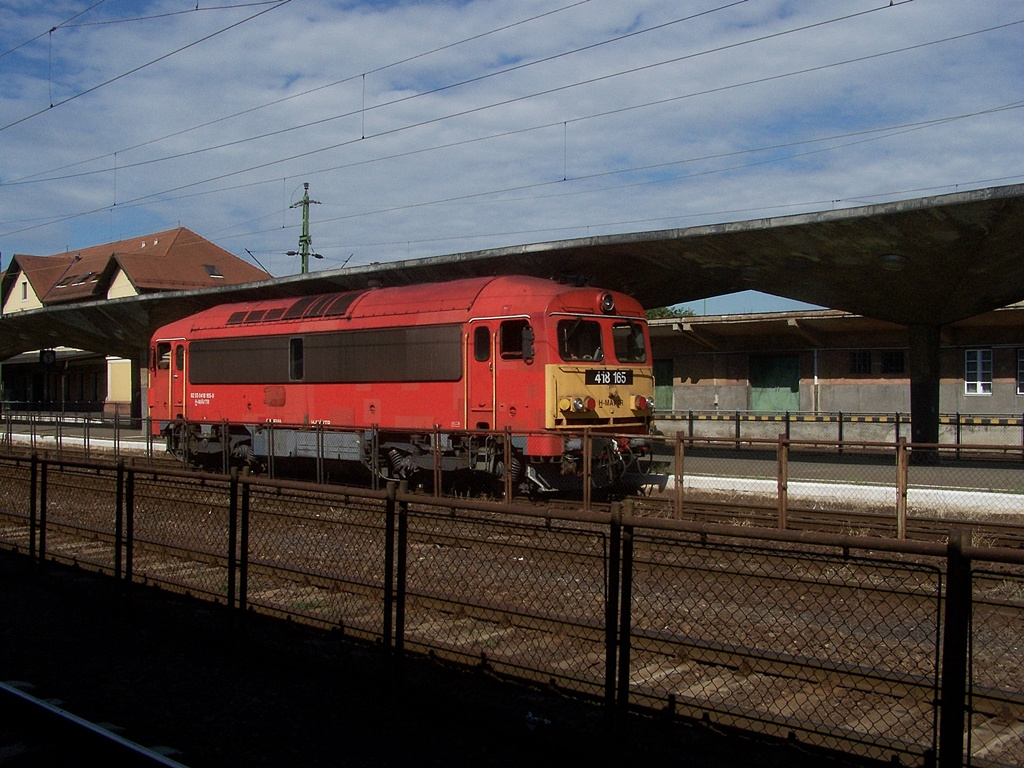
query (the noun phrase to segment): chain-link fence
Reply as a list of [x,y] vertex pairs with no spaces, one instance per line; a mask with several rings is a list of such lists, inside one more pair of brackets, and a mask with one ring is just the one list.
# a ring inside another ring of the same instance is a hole
[[253,478],[43,460],[7,460],[0,502],[0,546],[28,552],[43,562],[59,561],[114,574],[124,582],[153,584],[229,605],[341,631],[390,652],[430,655],[601,701],[613,713],[636,709],[794,739],[813,745],[914,765],[1008,766],[1020,765],[1024,742],[1024,642],[1024,553],[965,546],[958,536],[947,545],[666,519],[632,514],[642,503],[613,504],[610,513],[505,505],[474,500],[437,498],[396,488],[372,491]]
[[596,515],[577,514],[576,520],[503,515],[416,502],[408,508],[408,531],[402,554],[406,566],[403,639],[405,647],[547,684],[578,693],[600,696],[605,686],[606,624],[608,593],[609,532]]
[[246,484],[242,489],[243,551],[248,551],[246,583],[241,585],[241,601],[251,609],[338,630],[362,639],[379,640],[385,630],[383,597],[387,586],[386,570],[389,535],[386,506],[382,496],[347,497],[310,488],[266,487]]
[[[977,544],[1020,543],[1020,537],[1007,527],[1024,509],[1024,456],[1019,445],[958,444],[912,445],[903,440],[875,442],[810,438],[790,423],[764,418],[761,437],[745,432],[730,436],[689,436],[683,431],[668,435],[611,434],[597,430],[567,433],[467,432],[463,431],[339,428],[326,425],[277,425],[181,424],[188,441],[154,441],[146,424],[132,439],[114,422],[103,428],[82,423],[44,424],[33,418],[22,424],[27,448],[46,445],[46,455],[69,460],[79,456],[69,443],[84,449],[85,458],[113,455],[155,466],[172,464],[226,474],[234,467],[272,478],[305,480],[382,490],[389,481],[403,481],[433,497],[534,498],[573,498],[585,507],[638,495],[644,499],[643,515],[848,534],[936,540],[954,520],[971,529]],[[15,445],[12,416],[8,415],[0,443]]]
[[971,765],[1024,765],[1024,740],[1020,737],[1024,729],[1024,668],[1018,659],[1024,646],[1024,574],[1007,569],[989,570],[978,568],[973,573],[973,588],[970,645],[969,721],[967,751]]
[[804,530],[811,529],[851,535],[880,535],[914,539],[939,540],[952,523],[971,530],[978,545],[1020,544],[1013,523],[1024,510],[1024,463],[1002,446],[979,447],[967,458],[950,446],[852,443],[835,444],[788,440],[781,436],[773,440],[691,439],[678,435],[652,438],[649,443],[653,461],[640,483],[646,513],[658,516]]
[[702,542],[698,537],[680,537],[670,544],[647,533],[635,537],[629,680],[631,696],[653,708],[664,708],[695,718],[710,717],[719,724],[766,732],[782,737],[796,735],[804,742],[885,758],[897,754],[919,760],[935,750],[934,703],[938,682],[941,571],[932,566],[737,545]]
[[[911,435],[911,417],[907,412],[874,413],[866,412],[771,412],[736,410],[732,411],[713,410],[709,411],[690,410],[686,411],[659,411],[656,415],[657,427],[668,434],[682,433],[686,438],[733,438],[737,440],[774,439],[782,433],[787,439],[835,443],[848,441],[897,443]],[[1024,455],[1024,416],[1020,414],[978,414],[954,412],[940,414],[938,438],[941,443],[964,449],[980,446],[1010,446],[1019,455]]]

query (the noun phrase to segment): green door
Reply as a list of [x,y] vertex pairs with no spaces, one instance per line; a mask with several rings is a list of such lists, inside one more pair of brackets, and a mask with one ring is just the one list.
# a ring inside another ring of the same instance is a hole
[[674,409],[673,376],[673,359],[664,359],[654,361],[653,365],[655,409],[660,412],[669,412]]
[[799,390],[800,372],[799,357],[794,355],[782,356],[753,356],[749,358],[750,404],[750,411],[793,412],[799,411]]

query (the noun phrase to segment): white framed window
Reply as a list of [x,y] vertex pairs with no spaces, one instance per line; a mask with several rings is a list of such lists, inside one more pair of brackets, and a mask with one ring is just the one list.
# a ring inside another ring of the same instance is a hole
[[993,362],[991,349],[967,349],[965,353],[965,394],[972,395],[992,395],[992,384]]
[[1017,349],[1017,384],[1016,391],[1018,395],[1024,395],[1024,349]]

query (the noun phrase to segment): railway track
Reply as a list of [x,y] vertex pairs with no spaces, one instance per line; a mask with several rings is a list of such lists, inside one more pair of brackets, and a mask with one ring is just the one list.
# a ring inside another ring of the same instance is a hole
[[[902,735],[884,748],[908,749],[928,732],[935,683],[929,672],[936,643],[930,609],[939,588],[908,566],[893,566],[906,586],[871,586],[876,602],[864,603],[870,571],[822,564],[789,552],[743,550],[741,554],[712,555],[710,563],[690,565],[675,558],[690,545],[645,544],[637,576],[649,589],[635,607],[637,649],[628,683],[637,700],[700,718],[710,710],[725,724],[750,720],[757,706],[771,708],[777,728],[811,719],[827,704],[834,709],[828,726],[852,737],[890,717],[901,724]],[[408,542],[408,592],[403,640],[409,649],[591,695],[601,690],[606,540],[601,534],[585,535],[564,521],[457,516],[425,495]],[[253,510],[247,603],[250,608],[371,640],[380,633],[382,506],[372,501],[338,507],[338,498],[294,495],[286,489],[262,499]],[[187,477],[168,485],[148,476],[137,479],[135,576],[147,582],[210,599],[224,594],[224,494]],[[51,479],[48,558],[108,570],[113,546],[103,527],[111,495],[91,488],[88,471]],[[1018,704],[982,693],[977,701],[991,701],[975,729],[993,765],[1024,763],[1017,719],[1005,715]],[[841,651],[808,642],[832,642],[847,629],[820,625],[821,615],[832,605],[855,605],[859,615],[872,613],[870,626],[899,632],[900,645],[890,647],[869,630]],[[908,671],[861,679],[857,670],[883,664],[894,651],[909,655]],[[715,505],[703,512],[709,521],[733,522],[750,507]],[[637,515],[665,516],[667,508],[647,498],[633,503]],[[997,663],[1015,670],[1021,665],[1003,657]],[[773,510],[759,509],[768,521]]]
[[[675,503],[670,496],[654,492],[630,497],[632,513],[638,516],[779,529],[778,505],[749,499],[739,501],[702,498],[700,494],[689,494],[683,501],[682,515],[676,512]],[[945,541],[952,529],[969,532],[973,546],[1024,549],[1024,509],[1019,522],[1007,513],[986,514],[982,512],[974,515],[962,512],[946,516],[915,513],[907,516],[906,539],[914,541]],[[841,507],[821,509],[795,504],[787,509],[786,526],[787,530],[814,532],[842,535],[892,537],[898,535],[894,510],[864,511]],[[123,457],[128,466],[156,471],[184,469],[180,461],[167,454],[148,456],[126,453]],[[581,508],[580,500],[552,498],[539,499],[517,498],[517,503],[533,503],[538,507],[559,510],[576,510]],[[39,455],[71,462],[86,459],[86,453],[75,449],[64,449],[58,453],[51,449]],[[609,502],[591,501],[590,509],[607,512],[610,508]],[[87,455],[93,460],[111,455],[95,448]],[[12,454],[28,459],[32,452],[23,449]]]
[[[652,492],[629,497],[632,513],[638,516],[779,529],[778,507],[774,502],[760,503],[755,499],[723,500],[690,493],[683,499],[682,514],[676,513],[674,500],[667,494]],[[1024,549],[1024,509],[1018,522],[1008,513],[957,513],[949,515],[911,514],[907,517],[906,539],[914,541],[945,541],[952,529],[968,532],[973,546]],[[842,535],[892,537],[898,535],[894,510],[866,511],[841,507],[820,509],[796,503],[787,509],[786,530]],[[188,470],[179,460],[165,453],[149,456],[124,453],[123,457],[127,465],[137,469],[168,470]],[[39,456],[72,462],[88,459],[95,461],[111,455],[104,449],[94,448],[88,454],[76,448],[65,448],[60,451],[50,449],[40,452]],[[546,498],[542,499],[517,498],[516,503],[532,503],[539,507],[560,510],[576,510],[582,508],[579,499]],[[590,509],[607,512],[610,508],[609,502],[591,501]],[[31,450],[23,449],[11,453],[27,460],[31,455]]]
[[105,765],[129,768],[186,768],[169,756],[176,751],[169,748],[147,748],[125,738],[116,732],[113,726],[93,723],[62,708],[56,703],[38,698],[31,693],[32,687],[26,683],[0,682],[0,764],[32,766],[36,768],[54,768],[72,765]]

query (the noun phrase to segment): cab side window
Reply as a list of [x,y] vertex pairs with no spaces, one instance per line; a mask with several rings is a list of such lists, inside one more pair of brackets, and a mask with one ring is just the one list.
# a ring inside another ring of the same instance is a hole
[[532,360],[535,355],[534,346],[534,333],[527,319],[523,319],[502,321],[499,332],[500,356],[504,359],[519,359]]
[[155,356],[155,368],[159,370],[168,370],[170,367],[171,353],[171,344],[168,342],[159,342],[156,347]]

